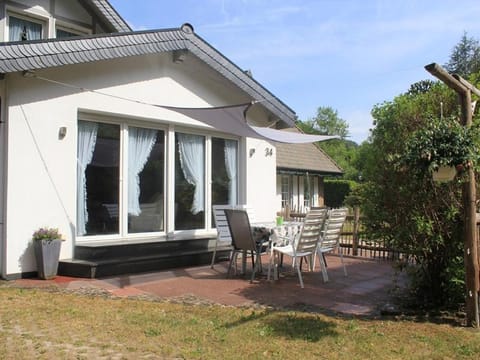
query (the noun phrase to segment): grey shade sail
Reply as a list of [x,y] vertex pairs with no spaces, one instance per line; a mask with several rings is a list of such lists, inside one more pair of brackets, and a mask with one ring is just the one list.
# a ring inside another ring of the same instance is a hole
[[155,105],[179,113],[206,124],[220,131],[243,137],[248,137],[283,143],[299,144],[304,143],[310,143],[338,138],[338,136],[313,135],[296,132],[289,132],[272,128],[252,126],[246,121],[246,114],[250,108],[255,103],[246,103],[235,105],[218,107],[204,108],[187,108]]

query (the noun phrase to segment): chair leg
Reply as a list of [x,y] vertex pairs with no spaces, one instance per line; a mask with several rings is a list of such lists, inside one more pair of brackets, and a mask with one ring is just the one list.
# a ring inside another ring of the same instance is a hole
[[348,276],[346,266],[344,262],[343,253],[339,250],[338,252],[340,256],[342,265],[343,265],[344,272],[344,276],[346,277]]
[[257,257],[259,256],[260,261],[259,262],[259,270],[258,270],[261,274],[263,271],[262,263],[261,259],[261,255],[262,251],[263,243],[259,243],[258,245],[257,252]]
[[278,260],[279,254],[277,253],[275,254],[274,252],[274,280],[278,280],[279,276],[278,275]]
[[252,258],[254,258],[255,256],[254,266],[253,266],[251,279],[250,282],[251,283],[252,283],[255,277],[256,272],[259,266],[260,260],[260,253],[257,253],[256,256],[256,258],[255,255],[254,251],[252,251]]
[[322,274],[324,282],[328,282],[329,281],[328,276],[327,270],[326,268],[325,259],[322,252],[320,252],[319,257]]
[[268,269],[267,276],[267,280],[270,281],[271,270],[273,258],[273,250],[271,250],[270,253]]
[[297,261],[296,267],[301,287],[302,288],[304,288],[303,278],[302,277],[300,267],[298,263]]
[[212,257],[211,264],[211,269],[215,268],[214,267],[214,265],[216,253],[218,243],[218,239],[215,243],[215,245]]
[[[234,260],[236,264],[236,260],[238,254],[239,253],[234,250],[233,249],[230,259],[229,266],[227,272],[227,277],[231,276],[230,275],[231,270]],[[235,275],[236,273],[236,265],[235,266]]]

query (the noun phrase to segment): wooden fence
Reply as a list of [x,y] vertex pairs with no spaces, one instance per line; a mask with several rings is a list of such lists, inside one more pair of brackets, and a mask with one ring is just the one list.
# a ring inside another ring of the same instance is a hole
[[[340,244],[344,255],[390,260],[399,259],[403,258],[405,255],[386,246],[383,240],[372,240],[367,238],[363,230],[362,219],[357,210],[354,210],[352,215],[348,215],[342,230],[342,234],[340,240]],[[303,220],[305,213],[291,212],[289,218],[295,220]]]
[[344,255],[348,255],[380,259],[389,260],[393,260],[403,258],[404,254],[389,248],[385,244],[384,240],[374,240],[368,239],[363,231],[362,218],[357,215],[348,215],[341,234],[340,243]]

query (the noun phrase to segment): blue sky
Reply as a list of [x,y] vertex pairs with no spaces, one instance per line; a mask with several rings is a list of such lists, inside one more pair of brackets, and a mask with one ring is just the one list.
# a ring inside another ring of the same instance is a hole
[[360,143],[367,139],[372,123],[370,112],[374,105],[389,101],[407,90],[412,83],[425,79],[434,79],[424,69],[425,65],[434,62],[445,65],[452,50],[466,30],[468,36],[480,40],[480,0],[282,0],[109,0],[134,30],[177,28],[187,22],[193,25],[195,32],[243,69],[250,69],[255,78],[296,112],[301,121],[314,117],[319,106],[329,106],[339,111],[339,116],[349,123],[350,140]]

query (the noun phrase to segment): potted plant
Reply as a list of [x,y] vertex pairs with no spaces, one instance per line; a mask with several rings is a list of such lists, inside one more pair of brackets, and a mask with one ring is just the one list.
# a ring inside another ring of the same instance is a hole
[[42,227],[34,232],[32,236],[35,256],[37,264],[37,269],[39,278],[44,279],[51,279],[55,278],[57,274],[60,251],[61,247],[62,237],[57,228]]
[[475,127],[466,127],[460,124],[455,117],[451,117],[440,119],[430,119],[425,126],[413,133],[406,144],[406,150],[403,157],[404,163],[417,172],[422,174],[429,173],[437,181],[448,181],[453,179],[456,174],[471,166],[475,163],[479,156],[478,141],[478,129]]

